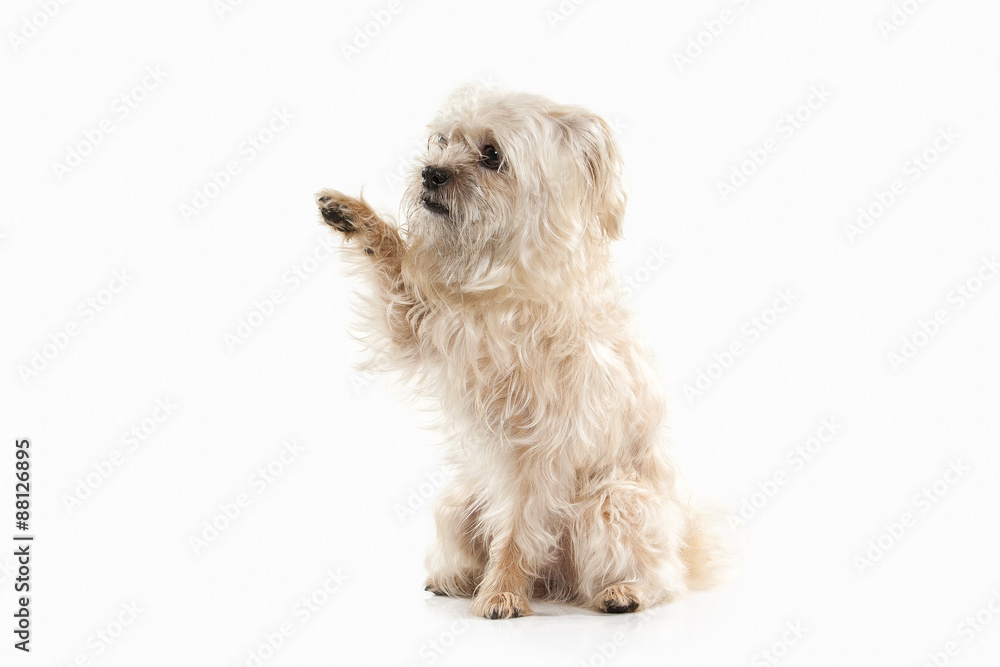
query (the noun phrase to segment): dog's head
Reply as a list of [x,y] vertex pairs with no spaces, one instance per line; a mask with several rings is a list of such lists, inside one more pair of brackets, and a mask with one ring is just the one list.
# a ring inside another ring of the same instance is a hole
[[504,287],[525,288],[548,295],[592,273],[596,262],[606,262],[607,241],[619,237],[626,198],[621,183],[621,157],[607,122],[579,107],[559,105],[538,96],[479,89],[463,89],[456,92],[432,124],[427,153],[405,194],[404,207],[415,268],[433,281],[472,293]]

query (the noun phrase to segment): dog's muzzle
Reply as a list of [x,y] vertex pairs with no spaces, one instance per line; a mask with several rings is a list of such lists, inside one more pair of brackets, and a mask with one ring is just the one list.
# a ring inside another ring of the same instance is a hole
[[421,199],[424,208],[434,213],[447,216],[449,213],[449,209],[441,203],[435,201],[425,194]]
[[449,215],[449,209],[433,197],[434,192],[448,183],[452,176],[450,172],[444,169],[434,166],[425,166],[421,172],[422,180],[422,184],[425,188],[425,192],[421,199],[424,207],[434,213],[445,216]]

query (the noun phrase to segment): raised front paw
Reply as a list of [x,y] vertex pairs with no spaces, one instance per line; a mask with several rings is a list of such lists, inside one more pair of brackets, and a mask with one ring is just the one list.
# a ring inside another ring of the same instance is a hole
[[316,195],[316,201],[324,221],[339,232],[348,233],[357,231],[357,225],[356,214],[358,207],[363,205],[355,199],[333,190],[324,190]]

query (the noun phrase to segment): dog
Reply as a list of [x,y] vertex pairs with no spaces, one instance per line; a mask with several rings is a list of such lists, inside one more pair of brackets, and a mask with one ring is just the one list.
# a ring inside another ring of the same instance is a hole
[[728,556],[709,511],[694,504],[670,456],[664,432],[665,406],[649,356],[623,307],[610,258],[610,242],[620,238],[626,202],[620,149],[607,122],[582,108],[555,103],[536,95],[466,87],[455,92],[430,126],[428,150],[404,194],[402,229],[374,211],[364,200],[326,189],[315,196],[323,221],[346,239],[345,253],[370,287],[363,309],[365,342],[374,356],[412,381],[418,392],[438,402],[448,440],[445,453],[454,473],[435,510],[436,542],[428,556],[426,589],[438,595],[472,598],[473,612],[494,620],[530,615],[532,599],[562,602],[610,613],[633,612],[714,584]]

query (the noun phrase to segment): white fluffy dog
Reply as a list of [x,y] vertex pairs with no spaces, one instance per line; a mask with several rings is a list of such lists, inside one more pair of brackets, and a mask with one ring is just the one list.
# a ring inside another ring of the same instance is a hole
[[665,407],[646,351],[630,324],[609,259],[609,242],[620,236],[625,205],[619,150],[606,122],[582,108],[557,104],[537,96],[467,88],[455,93],[432,125],[428,152],[404,199],[404,234],[360,200],[327,189],[316,196],[324,221],[345,236],[359,268],[373,287],[364,312],[369,318],[366,340],[376,354],[418,382],[419,390],[439,401],[453,444],[447,451],[455,473],[436,511],[437,541],[429,556],[427,590],[442,595],[472,597],[474,612],[493,619],[529,614],[531,598],[564,601],[606,612],[630,612],[709,584],[716,573],[720,546],[703,513],[694,509],[669,456],[663,432]]

